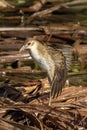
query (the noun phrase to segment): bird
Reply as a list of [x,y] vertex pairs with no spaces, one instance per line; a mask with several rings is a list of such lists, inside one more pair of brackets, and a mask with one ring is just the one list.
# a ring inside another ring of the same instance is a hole
[[33,38],[29,38],[26,40],[25,41],[24,45],[20,48],[20,52],[25,50],[29,51],[29,53],[33,60],[43,69],[47,72],[49,84],[50,84],[50,88],[49,103],[49,107],[51,104],[51,99],[53,98],[57,98],[61,93],[66,81],[67,73],[67,67],[66,58],[61,50],[57,50],[49,46],[48,46],[41,41],[39,40],[37,40]]

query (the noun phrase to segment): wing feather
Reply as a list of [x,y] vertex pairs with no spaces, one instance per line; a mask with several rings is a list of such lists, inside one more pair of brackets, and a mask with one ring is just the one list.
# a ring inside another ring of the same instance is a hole
[[49,77],[50,78],[48,78],[50,83],[51,89],[51,94],[52,98],[54,98],[58,97],[58,96],[62,91],[62,87],[63,89],[66,80],[67,70],[66,65],[66,61],[65,57],[62,52],[58,50],[56,51],[55,51],[51,49],[49,49],[49,52],[52,57],[52,59],[53,59],[55,63],[55,68],[53,77],[51,74],[51,78],[49,74]]
[[[72,54],[73,56],[73,51],[72,47],[68,45],[64,45],[57,43],[58,44],[52,43],[50,45],[49,43],[48,50],[54,51],[53,50],[57,52],[60,51],[62,52],[66,59],[66,67],[68,71],[71,70],[72,61],[73,57]],[[49,49],[49,48],[50,48],[51,49]]]
[[51,95],[53,98],[58,97],[58,96],[62,91],[62,89],[65,83],[66,79],[66,70],[64,69],[60,69],[57,67],[56,67],[53,79],[51,82]]

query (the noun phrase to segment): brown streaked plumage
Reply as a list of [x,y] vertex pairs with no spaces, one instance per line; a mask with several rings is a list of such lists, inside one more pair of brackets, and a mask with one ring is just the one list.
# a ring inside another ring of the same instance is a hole
[[[58,97],[58,96],[62,91],[62,89],[65,83],[66,79],[67,72],[66,65],[66,61],[65,57],[61,51],[57,50],[56,51],[52,48],[42,44],[41,42],[32,38],[29,39],[25,41],[25,45],[21,47],[23,48],[20,49],[20,51],[27,50],[29,50],[29,52],[32,58],[37,62],[39,66],[47,71],[49,83],[50,83],[51,90],[50,94],[50,98],[51,100],[51,96],[53,98]],[[50,100],[49,103],[50,105]]]

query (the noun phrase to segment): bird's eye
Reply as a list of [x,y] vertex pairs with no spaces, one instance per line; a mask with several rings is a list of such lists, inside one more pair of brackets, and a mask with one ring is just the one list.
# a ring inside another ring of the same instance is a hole
[[29,41],[28,45],[32,44],[30,43]]

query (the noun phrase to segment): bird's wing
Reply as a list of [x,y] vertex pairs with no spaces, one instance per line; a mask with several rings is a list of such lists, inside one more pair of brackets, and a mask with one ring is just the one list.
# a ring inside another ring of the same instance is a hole
[[55,63],[55,68],[53,77],[52,75],[51,78],[49,76],[49,80],[51,87],[51,96],[54,98],[58,96],[62,91],[62,89],[65,83],[66,79],[66,72],[67,74],[66,65],[65,58],[62,53],[63,52],[57,51],[58,52],[51,50],[53,49],[48,49],[48,51],[50,54],[51,56],[52,54],[52,57]]
[[72,53],[72,48],[68,46],[65,47],[61,49],[57,49],[60,50],[62,52],[66,59],[66,65],[67,71],[71,70],[72,62],[72,55],[73,51]]
[[73,50],[71,46],[67,45],[59,44],[60,43],[54,44],[56,43],[53,43],[49,44],[49,47],[57,51],[58,51],[58,50],[62,52],[66,59],[66,65],[67,71],[71,70],[72,60],[73,58],[72,53],[73,55]]

